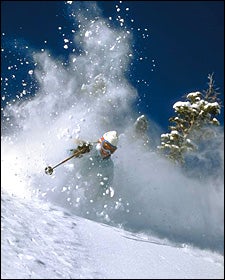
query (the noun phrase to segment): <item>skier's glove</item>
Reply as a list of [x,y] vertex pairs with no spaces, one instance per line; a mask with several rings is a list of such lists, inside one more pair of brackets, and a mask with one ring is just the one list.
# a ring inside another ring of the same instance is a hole
[[73,150],[73,154],[77,157],[82,157],[83,155],[84,154],[90,152],[90,150],[91,150],[93,146],[92,144],[88,142],[83,141],[78,145],[77,149]]

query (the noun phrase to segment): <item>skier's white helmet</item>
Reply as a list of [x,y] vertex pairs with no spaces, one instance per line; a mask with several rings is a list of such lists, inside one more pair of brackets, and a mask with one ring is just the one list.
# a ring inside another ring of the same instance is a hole
[[109,131],[103,134],[104,141],[105,140],[115,147],[117,147],[118,143],[118,135],[116,131]]
[[96,148],[98,152],[103,159],[106,158],[107,158],[116,151],[118,142],[118,136],[116,131],[109,131],[105,133],[104,133],[102,137],[98,139],[98,143],[96,146]]

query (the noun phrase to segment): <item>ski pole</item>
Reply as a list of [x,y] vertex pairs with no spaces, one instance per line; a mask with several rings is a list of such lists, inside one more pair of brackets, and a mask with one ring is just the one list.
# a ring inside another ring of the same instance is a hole
[[62,161],[53,167],[49,166],[48,165],[45,169],[45,173],[48,175],[51,175],[52,174],[54,169],[59,166],[71,159],[71,158],[76,157],[80,157],[85,153],[90,152],[90,150],[92,146],[92,144],[90,143],[85,143],[81,146],[78,146],[77,150],[75,150],[74,154],[71,156]]
[[45,169],[45,173],[48,175],[51,175],[52,174],[54,169],[67,161],[76,156],[76,154],[73,154],[73,155],[67,158],[53,167],[49,166],[48,165]]

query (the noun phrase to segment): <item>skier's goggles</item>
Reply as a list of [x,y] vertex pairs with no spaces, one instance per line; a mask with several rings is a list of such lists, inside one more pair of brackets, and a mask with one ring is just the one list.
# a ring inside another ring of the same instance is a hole
[[103,139],[103,141],[101,138],[101,146],[102,150],[103,150],[109,154],[110,154],[114,153],[117,148],[118,147],[114,146],[107,141],[108,140]]

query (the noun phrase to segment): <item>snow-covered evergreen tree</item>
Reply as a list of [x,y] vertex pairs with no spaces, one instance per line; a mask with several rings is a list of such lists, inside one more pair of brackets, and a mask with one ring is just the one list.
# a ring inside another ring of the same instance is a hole
[[218,97],[218,93],[214,86],[213,74],[209,74],[208,77],[209,80],[208,85],[208,89],[202,93],[199,91],[190,93],[185,95],[186,101],[182,102],[180,101],[176,102],[173,106],[176,116],[171,117],[169,120],[172,124],[169,128],[171,133],[161,134],[161,145],[157,147],[164,155],[172,160],[177,163],[184,163],[184,156],[188,151],[192,151],[197,150],[199,141],[202,140],[207,139],[213,135],[212,126],[220,124],[216,117],[220,112],[221,106],[221,102]]

